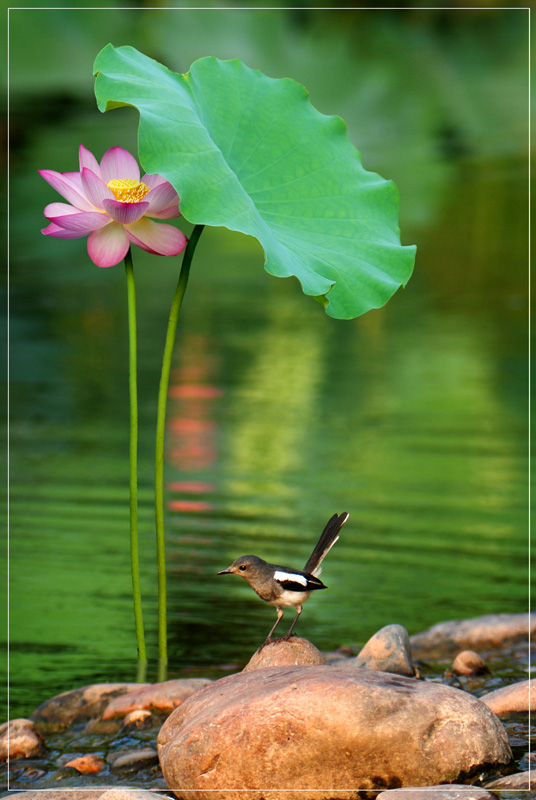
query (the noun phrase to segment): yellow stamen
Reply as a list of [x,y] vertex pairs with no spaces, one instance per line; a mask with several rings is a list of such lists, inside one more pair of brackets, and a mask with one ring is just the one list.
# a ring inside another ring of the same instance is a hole
[[118,201],[129,203],[140,203],[150,190],[148,186],[142,182],[131,179],[114,179],[106,183]]

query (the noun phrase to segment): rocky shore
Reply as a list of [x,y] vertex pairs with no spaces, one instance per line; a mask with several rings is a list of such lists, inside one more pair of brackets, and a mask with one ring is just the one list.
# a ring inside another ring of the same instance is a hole
[[158,794],[194,800],[346,800],[377,797],[381,800],[486,800],[507,793],[509,800],[530,796],[529,711],[536,707],[536,693],[530,691],[528,676],[528,644],[536,629],[536,614],[498,614],[468,620],[445,622],[410,638],[401,625],[390,625],[377,632],[358,653],[348,647],[327,655],[303,638],[279,639],[259,649],[242,671],[220,679],[177,679],[155,684],[100,684],[73,689],[43,702],[28,718],[11,720],[0,727],[0,761],[4,762],[2,793],[17,791],[27,800],[148,800]]

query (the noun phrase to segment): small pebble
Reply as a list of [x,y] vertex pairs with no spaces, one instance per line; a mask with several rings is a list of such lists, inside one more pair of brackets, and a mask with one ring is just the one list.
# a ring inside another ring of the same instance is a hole
[[453,672],[458,675],[468,676],[477,675],[489,672],[489,670],[483,659],[475,652],[471,650],[464,650],[458,654],[453,663],[452,668]]
[[76,769],[81,774],[95,774],[101,772],[106,768],[106,764],[103,759],[95,755],[88,755],[82,757],[76,758],[65,764],[64,767],[70,767]]

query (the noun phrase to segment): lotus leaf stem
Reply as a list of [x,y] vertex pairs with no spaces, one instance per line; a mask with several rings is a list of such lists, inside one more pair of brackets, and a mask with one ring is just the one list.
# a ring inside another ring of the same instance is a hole
[[158,637],[159,659],[159,680],[165,680],[167,668],[167,619],[166,572],[164,521],[164,453],[165,421],[170,371],[178,319],[189,276],[191,263],[196,246],[204,226],[196,225],[193,230],[184,253],[180,274],[171,306],[167,329],[159,388],[155,451],[155,513],[157,556],[158,590]]
[[129,346],[129,381],[130,417],[129,481],[130,493],[130,543],[133,598],[138,657],[138,661],[143,665],[147,661],[144,631],[141,597],[139,565],[138,526],[137,456],[138,438],[137,366],[136,291],[134,273],[130,247],[124,259],[127,282],[128,312]]

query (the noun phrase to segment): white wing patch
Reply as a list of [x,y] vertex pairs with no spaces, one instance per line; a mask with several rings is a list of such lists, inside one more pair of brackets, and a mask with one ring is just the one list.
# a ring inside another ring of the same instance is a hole
[[276,570],[274,574],[274,579],[279,582],[290,581],[301,584],[306,587],[308,582],[306,578],[300,574],[283,572],[285,571]]

